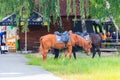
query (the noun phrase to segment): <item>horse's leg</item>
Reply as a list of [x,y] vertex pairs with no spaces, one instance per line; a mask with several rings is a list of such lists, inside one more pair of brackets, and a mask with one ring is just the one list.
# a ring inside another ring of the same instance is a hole
[[98,52],[99,57],[101,57],[101,53],[100,49],[97,50]]
[[43,57],[43,61],[46,62],[46,61],[48,50],[44,50],[43,55],[42,53]]
[[76,60],[76,52],[73,52],[73,55]]
[[39,49],[39,51],[36,56],[38,57],[43,54],[42,49],[40,44]]
[[72,52],[75,59],[76,59],[76,52],[75,47],[73,47]]
[[65,50],[64,55],[64,60],[66,58],[68,51],[69,50]]
[[92,57],[93,59],[96,54],[96,51],[94,47],[93,46],[92,50],[93,54]]
[[72,46],[68,47],[68,49],[70,60],[72,60]]
[[59,50],[58,49],[54,49],[54,55],[55,53],[54,59],[58,59],[59,55]]

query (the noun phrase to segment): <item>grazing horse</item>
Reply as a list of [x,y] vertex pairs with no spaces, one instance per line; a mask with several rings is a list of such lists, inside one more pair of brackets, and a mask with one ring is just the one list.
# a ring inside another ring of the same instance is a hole
[[[70,40],[69,39],[68,43],[64,44],[66,43],[56,43],[56,35],[54,34],[50,34],[40,37],[40,41],[39,54],[42,54],[43,58],[43,61],[46,61],[47,54],[50,49],[52,48],[59,49],[59,50],[65,48],[66,48],[64,55],[65,54],[64,56],[66,57],[69,52],[70,61],[72,58],[72,46],[79,45],[79,46],[83,46],[85,51],[86,51],[86,54],[87,52],[89,56],[90,53],[91,43],[90,41],[86,42],[85,43],[84,38],[81,37],[75,34],[74,34],[70,31],[69,30]],[[82,42],[81,40],[82,38]],[[90,46],[88,46],[89,44]]]
[[[80,33],[78,33],[73,34],[78,36],[77,41],[79,42],[76,42],[74,46],[72,48],[73,55],[76,60],[76,49],[78,52],[78,47],[80,50],[80,48],[84,50],[87,54],[87,55],[91,55],[85,51],[89,51],[90,52],[91,47],[92,49],[92,44],[91,40],[87,40],[82,37],[84,35]],[[53,58],[57,59],[59,55],[59,50],[58,49],[54,49],[54,51],[55,57]],[[81,34],[82,36],[80,36]]]
[[[100,58],[101,54],[100,48],[101,44],[101,36],[99,34],[93,33],[87,34],[89,33],[80,33],[82,34],[78,34],[87,40],[93,41],[92,42],[92,46],[91,50],[93,54],[92,53],[92,58],[94,58],[96,54],[97,51]],[[74,58],[76,58],[76,51],[72,52],[74,53]]]
[[[100,45],[101,45],[101,38],[99,34],[91,33],[90,34],[87,33],[79,33],[79,32],[78,33],[75,33],[79,35],[80,37],[83,37],[83,38],[87,39],[87,40],[90,39],[90,41],[92,41],[92,47],[91,50],[93,54],[92,54],[92,58],[94,58],[94,56],[95,56],[96,52],[98,52],[99,58],[101,56]],[[76,48],[82,47],[82,46],[73,46],[73,50],[72,51],[73,52],[73,55],[76,60],[76,52],[79,51]],[[59,50],[55,49],[55,59],[57,59],[59,55]],[[87,35],[89,35],[89,38],[86,38],[86,36],[88,37]],[[84,41],[86,41],[85,39]],[[83,48],[85,50],[84,47]],[[81,40],[78,40],[81,41]],[[87,35],[86,35],[87,34]],[[82,43],[82,42],[81,42]],[[80,49],[79,50],[80,50]]]
[[[92,33],[89,34],[85,32],[86,33],[75,33],[78,34],[80,36],[81,36],[87,40],[93,41],[92,42],[92,46],[91,50],[93,54],[92,53],[92,58],[94,58],[96,54],[97,51],[100,58],[101,54],[100,48],[101,44],[101,38],[100,34]],[[75,60],[76,58],[76,52],[73,47],[74,52],[73,50],[74,56]]]

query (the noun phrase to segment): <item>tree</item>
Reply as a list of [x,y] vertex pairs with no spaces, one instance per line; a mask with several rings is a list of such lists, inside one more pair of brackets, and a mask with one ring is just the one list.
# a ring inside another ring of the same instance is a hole
[[[12,13],[15,13],[17,18],[16,19],[18,25],[19,21],[18,18],[22,18],[22,19],[25,23],[25,27],[24,25],[23,30],[26,30],[28,25],[27,19],[29,18],[31,13],[35,10],[39,12],[39,13],[43,15],[43,21],[48,23],[49,25],[51,21],[51,16],[53,16],[53,22],[55,23],[57,19],[57,18],[61,16],[61,11],[60,13],[61,7],[61,1],[65,1],[63,0],[0,0],[0,6],[3,6],[1,7],[0,8],[0,21],[6,16]],[[119,6],[120,0],[109,0],[110,5],[109,14],[107,9],[106,6],[106,0],[66,0],[66,7],[67,5],[66,12],[67,16],[70,16],[72,12],[75,16],[75,21],[77,18],[78,13],[77,15],[78,9],[77,11],[77,6],[79,6],[79,13],[80,13],[79,15],[83,17],[86,16],[91,15],[93,19],[94,18],[97,18],[102,20],[107,17],[108,17],[110,13],[114,18],[117,23],[120,21],[120,14],[119,16],[120,8],[120,4]],[[48,31],[50,27],[48,25]]]
[[6,17],[8,15],[15,13],[16,15],[16,20],[17,24],[19,24],[19,20],[21,17],[24,22],[25,22],[25,27],[23,27],[23,30],[26,30],[28,28],[26,26],[28,26],[28,21],[27,20],[29,17],[31,12],[33,11],[34,7],[34,0],[0,0],[0,7],[1,5],[0,10],[0,20],[1,22],[2,18]]
[[[113,16],[113,17],[118,25],[120,24],[119,21],[120,23],[120,13],[119,15],[120,9],[120,4],[119,6],[120,0],[90,0],[91,2],[91,6],[90,13],[93,17],[94,18],[98,18],[102,20],[104,20],[104,19],[109,17],[112,16]],[[108,1],[110,5],[109,10],[106,6],[106,1]]]

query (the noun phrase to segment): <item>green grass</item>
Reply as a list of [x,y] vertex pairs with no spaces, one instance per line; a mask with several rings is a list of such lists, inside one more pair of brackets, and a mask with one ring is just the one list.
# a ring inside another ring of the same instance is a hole
[[47,57],[47,59],[46,63],[43,62],[41,57],[37,57],[32,55],[26,55],[26,57],[30,60],[27,63],[27,64],[32,65],[36,65],[41,66],[45,69],[49,71],[54,73],[55,74],[60,76],[66,80],[119,80],[120,78],[120,56],[104,57],[98,58],[100,57],[96,57],[93,59],[90,57],[80,57],[76,59],[78,60],[74,60],[74,58],[71,62],[68,57],[64,60],[63,61],[63,57],[61,57],[57,60],[53,60],[55,59],[52,57]]

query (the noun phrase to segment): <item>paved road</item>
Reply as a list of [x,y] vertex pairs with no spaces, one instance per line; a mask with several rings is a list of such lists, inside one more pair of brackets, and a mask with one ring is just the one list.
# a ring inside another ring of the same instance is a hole
[[25,55],[21,54],[14,53],[10,54],[9,53],[7,54],[0,54],[0,80],[62,80],[62,79],[47,71],[42,68],[43,67],[38,66],[26,65],[27,58],[26,60]]

